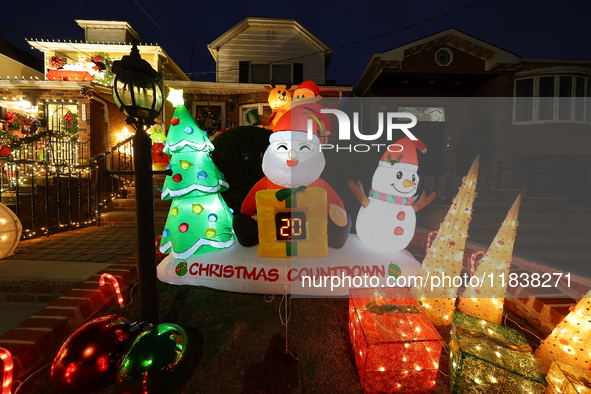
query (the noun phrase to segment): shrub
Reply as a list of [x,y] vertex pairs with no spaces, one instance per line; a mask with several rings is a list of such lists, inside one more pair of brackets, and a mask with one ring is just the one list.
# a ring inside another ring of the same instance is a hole
[[215,149],[212,155],[214,162],[223,174],[230,186],[229,190],[222,194],[226,202],[235,212],[239,212],[241,203],[255,183],[263,177],[262,166],[262,157],[269,144],[269,137],[272,131],[254,126],[241,126],[228,130],[216,137],[213,141]]

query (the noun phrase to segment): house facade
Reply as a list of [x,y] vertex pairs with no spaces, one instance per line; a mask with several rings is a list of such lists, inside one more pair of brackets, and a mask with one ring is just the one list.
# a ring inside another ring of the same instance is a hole
[[165,81],[167,87],[182,88],[191,100],[191,110],[200,127],[212,134],[218,131],[249,124],[245,114],[253,109],[263,115],[270,115],[271,111],[265,86],[269,86],[272,78],[278,86],[292,85],[292,91],[296,89],[301,82],[309,80],[318,84],[322,97],[347,97],[353,88],[347,86],[340,86],[326,83],[326,72],[329,65],[332,53],[329,47],[296,21],[292,19],[246,17],[207,46],[216,63],[216,82],[184,81]]
[[390,106],[397,110],[415,113],[420,121],[413,130],[429,147],[429,155],[425,155],[426,175],[440,177],[462,175],[477,154],[481,155],[481,175],[503,188],[527,190],[528,196],[568,198],[575,206],[588,206],[591,202],[591,101],[591,61],[522,58],[455,29],[450,29],[373,56],[353,91],[355,96],[367,98],[388,97]]

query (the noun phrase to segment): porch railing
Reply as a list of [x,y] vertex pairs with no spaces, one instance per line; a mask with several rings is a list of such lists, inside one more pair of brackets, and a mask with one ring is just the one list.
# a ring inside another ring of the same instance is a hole
[[101,226],[100,213],[113,199],[126,196],[126,187],[130,186],[134,183],[133,164],[133,136],[114,146],[107,151],[96,156],[91,161],[94,169],[93,173],[94,185],[94,199],[95,203],[94,207],[96,216],[96,225]]
[[14,211],[19,218],[23,227],[23,238],[45,235],[69,228],[82,227],[93,223],[95,216],[92,209],[93,203],[92,195],[93,189],[91,181],[91,166],[80,163],[80,154],[88,144],[74,141],[56,134],[48,134],[45,138],[14,149],[10,158],[0,167],[0,201]]

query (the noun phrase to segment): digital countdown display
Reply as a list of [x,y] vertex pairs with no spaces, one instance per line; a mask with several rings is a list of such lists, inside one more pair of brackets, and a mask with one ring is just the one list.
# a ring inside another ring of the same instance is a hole
[[275,215],[275,226],[276,240],[281,241],[299,241],[307,239],[306,224],[306,216],[304,212],[298,211],[293,211],[289,212],[280,212]]

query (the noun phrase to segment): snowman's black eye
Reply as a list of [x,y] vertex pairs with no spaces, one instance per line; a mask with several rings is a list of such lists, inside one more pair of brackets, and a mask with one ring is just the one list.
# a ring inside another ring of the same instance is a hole
[[288,149],[287,145],[282,144],[276,147],[277,152],[278,151],[283,150],[287,151]]
[[396,175],[397,180],[398,179],[401,179],[403,175],[404,174],[400,171],[398,171]]

